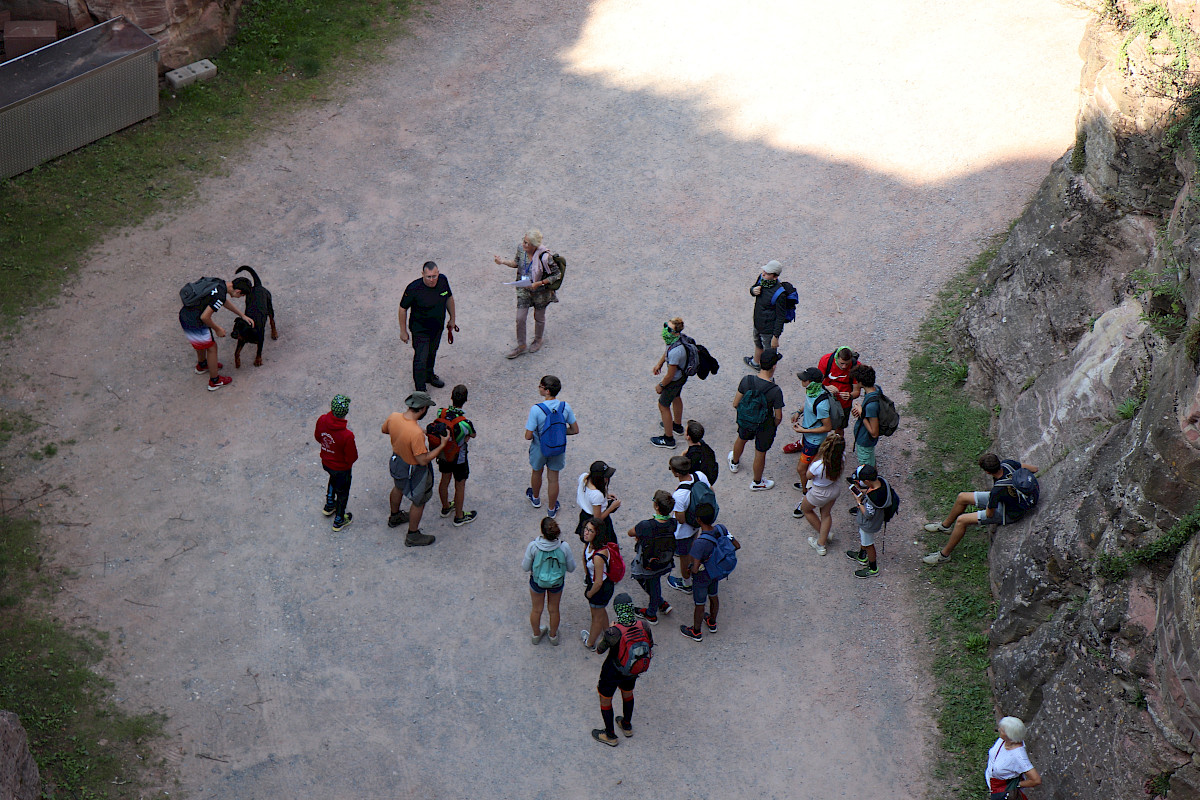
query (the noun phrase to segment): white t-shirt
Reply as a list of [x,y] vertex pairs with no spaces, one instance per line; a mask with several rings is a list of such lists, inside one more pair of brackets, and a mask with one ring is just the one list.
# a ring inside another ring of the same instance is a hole
[[825,466],[822,460],[816,460],[810,465],[809,469],[813,477],[811,485],[815,488],[819,487],[822,488],[833,485],[834,481],[826,477]]
[[[690,487],[692,479],[679,482],[688,484],[676,489],[673,493],[675,503],[673,512],[687,512],[690,503],[691,491]],[[675,532],[675,539],[689,539],[697,533],[697,529],[680,520]],[[702,472],[696,472],[695,474],[703,484],[711,486],[709,479]]]
[[579,476],[577,492],[577,502],[581,509],[590,515],[595,514],[595,507],[599,507],[602,512],[607,509],[607,497],[599,490],[587,485],[588,472]]
[[988,762],[985,774],[985,780],[990,782],[992,778],[1006,781],[1033,769],[1024,745],[1011,749],[1005,749],[1003,739],[999,737],[989,752]]

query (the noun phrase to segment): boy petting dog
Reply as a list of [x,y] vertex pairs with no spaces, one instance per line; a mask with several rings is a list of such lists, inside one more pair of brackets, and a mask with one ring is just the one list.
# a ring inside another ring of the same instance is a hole
[[[216,341],[214,337],[221,338],[226,337],[226,331],[213,320],[214,313],[225,306],[229,297],[239,298],[254,288],[247,278],[238,278],[231,282],[218,278],[203,277],[184,286],[180,292],[182,307],[179,313],[179,320],[187,338],[197,355],[196,374],[209,374],[208,391],[214,391],[232,382],[232,377],[220,375]],[[254,321],[232,305],[227,307],[251,328],[255,325]]]

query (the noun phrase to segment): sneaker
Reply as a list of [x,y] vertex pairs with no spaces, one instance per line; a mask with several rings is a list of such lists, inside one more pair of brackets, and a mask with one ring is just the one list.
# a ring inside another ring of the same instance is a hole
[[864,565],[867,563],[867,558],[865,552],[860,549],[858,550],[853,550],[845,551],[846,556],[850,559]]
[[727,457],[727,461],[729,469],[732,473],[737,473],[740,467],[739,463],[734,460],[734,456],[733,451],[730,451]]
[[761,369],[760,365],[755,362],[753,356],[748,356],[743,358],[743,362],[748,366],[757,371]]
[[939,551],[935,551],[922,559],[925,564],[934,566],[946,563],[950,561],[952,557],[944,555]]
[[464,515],[460,518],[456,518],[452,521],[455,527],[460,527],[474,521],[477,517],[477,511],[473,510],[464,513]]
[[444,518],[451,515],[455,509],[453,500],[448,506],[441,508],[440,512],[440,516]]
[[547,511],[547,517],[552,519],[555,518],[561,507],[561,503],[557,500],[553,508]]
[[215,391],[222,387],[231,383],[233,378],[229,376],[219,376],[216,378],[210,379],[207,387],[209,391]]
[[553,646],[559,646],[559,635],[549,635],[547,636],[549,643]]
[[827,548],[820,545],[817,538],[810,535],[807,540],[809,545],[816,551],[818,555],[823,556],[827,555]]
[[531,634],[531,645],[537,645],[541,642],[542,638],[548,634],[548,628],[542,627],[538,634]]
[[534,509],[541,508],[541,502],[540,497],[535,497],[532,488],[527,488],[525,495]]
[[[195,370],[196,374],[206,374],[208,371],[208,365],[207,361],[196,364]],[[223,363],[218,362],[218,370],[224,367]]]
[[853,572],[853,575],[857,578],[864,579],[878,575],[879,571],[878,564],[875,567],[865,566]]
[[950,533],[952,529],[943,525],[939,522],[935,523],[928,523],[923,526],[925,531],[933,533]]
[[337,507],[331,504],[326,504],[322,510],[322,514],[327,517],[333,515]]
[[350,525],[353,521],[353,517],[352,513],[347,512],[344,519],[340,521],[336,520],[333,522],[332,529],[333,532],[339,532]]
[[855,506],[848,509],[848,513],[853,516],[857,516],[859,512],[859,507]]
[[702,632],[687,625],[680,625],[679,630],[684,636],[698,642],[703,640],[703,636]]
[[615,748],[619,743],[619,739],[614,736],[610,738],[604,729],[592,729],[591,734],[593,739],[601,743]]
[[692,589],[691,582],[685,584],[683,580],[674,576],[668,576],[667,582],[669,586],[683,592],[691,594]]
[[389,515],[387,525],[392,528],[397,527],[408,522],[409,518],[408,512],[401,510],[397,512]]
[[506,357],[508,359],[514,359],[522,355],[526,352],[526,347],[519,345],[507,354]]
[[802,449],[802,440],[797,440],[796,442],[788,443],[783,446],[782,451],[785,454],[794,454],[798,452]]
[[652,437],[650,441],[654,446],[663,448],[674,449],[677,447],[676,440],[672,437],[659,436],[657,437]]
[[683,425],[678,423],[673,423],[672,427],[674,434],[680,435],[684,434],[685,430]]
[[768,479],[764,479],[761,481],[756,481],[751,483],[750,487],[751,491],[763,491],[772,489],[775,484],[773,480]]
[[795,482],[792,487],[804,493],[805,491],[805,486],[803,482]]
[[617,716],[615,719],[617,729],[622,733],[624,737],[628,738],[633,736],[633,729],[631,723],[627,725],[626,724],[622,716]]
[[581,630],[580,632],[581,640],[585,647],[587,649],[594,652],[595,650],[595,645],[589,646],[587,642],[589,635],[589,630]]
[[804,519],[804,514],[801,506],[797,506],[792,513],[792,517],[796,519]]
[[706,614],[704,618],[704,622],[706,627],[709,632],[715,633],[717,630],[717,626],[715,618],[712,617],[711,614]]
[[660,603],[658,611],[660,615],[668,615],[672,612],[672,607],[669,603],[664,600]]
[[658,617],[649,615],[647,608],[639,608],[635,607],[634,612],[636,617],[641,618],[651,625],[657,625],[658,621]]
[[405,539],[405,545],[408,547],[426,546],[434,543],[437,538],[433,535],[425,535],[418,530],[408,532]]
[[444,388],[445,383],[438,375],[430,373],[426,380],[428,384],[436,388]]

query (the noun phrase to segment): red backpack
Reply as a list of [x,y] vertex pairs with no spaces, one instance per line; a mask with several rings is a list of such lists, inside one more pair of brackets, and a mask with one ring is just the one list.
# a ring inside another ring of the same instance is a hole
[[626,565],[619,549],[619,545],[615,542],[608,542],[603,547],[608,551],[606,575],[615,584],[620,582],[624,577],[626,573]]
[[652,643],[648,632],[645,627],[645,623],[639,621],[632,625],[628,626],[618,623],[614,626],[622,633],[616,648],[616,666],[621,674],[629,676],[639,675],[648,669],[652,656]]
[[[455,463],[460,450],[460,445],[456,438],[456,426],[467,419],[460,410],[456,416],[451,417],[448,413],[449,409],[441,408],[435,421],[444,423],[450,432],[445,447],[438,456],[442,461]],[[429,444],[431,449],[436,447],[440,442],[440,437],[429,436]]]

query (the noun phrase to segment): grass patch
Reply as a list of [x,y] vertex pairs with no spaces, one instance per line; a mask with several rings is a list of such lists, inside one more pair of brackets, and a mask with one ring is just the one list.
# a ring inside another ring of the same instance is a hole
[[1134,566],[1139,565],[1147,566],[1156,563],[1173,561],[1178,553],[1200,529],[1200,502],[1192,510],[1182,516],[1167,532],[1145,545],[1128,551],[1115,553],[1102,553],[1097,556],[1094,563],[1094,573],[1108,580],[1119,580],[1125,578]]
[[[986,672],[989,663],[987,627],[996,615],[988,578],[988,536],[975,530],[955,549],[953,562],[925,573],[933,588],[924,602],[934,658],[933,669],[941,704],[937,719],[942,738],[943,755],[934,770],[947,788],[947,793],[964,799],[977,797],[977,774],[994,739],[993,698]],[[930,518],[946,514],[958,493],[978,484],[980,473],[976,461],[992,445],[988,433],[992,412],[972,402],[962,387],[967,375],[967,366],[955,358],[951,328],[998,250],[1002,237],[998,237],[959,275],[952,279],[938,294],[929,317],[922,323],[904,386],[910,397],[908,414],[919,421],[924,448],[918,455],[914,479]],[[945,535],[927,536],[930,551],[945,545]]]
[[0,654],[0,708],[15,712],[27,731],[43,784],[43,797],[108,798],[138,798],[144,796],[141,773],[148,757],[145,744],[162,734],[162,718],[158,715],[126,715],[107,699],[111,684],[91,670],[103,652],[91,639],[70,631],[46,615],[37,601],[51,585],[42,569],[36,522],[0,516],[0,641],[5,642]]
[[370,45],[398,34],[415,0],[247,0],[240,14],[239,29],[229,47],[214,58],[220,73],[212,81],[161,94],[159,115],[0,184],[0,283],[7,289],[0,297],[0,324],[11,326],[28,308],[50,300],[74,272],[84,253],[112,229],[137,224],[169,203],[189,196],[197,181],[246,138],[261,130],[275,115],[307,104],[329,102],[333,96],[325,91],[336,77],[328,67],[336,64],[342,73],[353,60],[373,57],[378,50]]
[[1132,397],[1126,399],[1116,407],[1116,412],[1119,418],[1123,420],[1130,420],[1136,415],[1142,404],[1142,400],[1137,397]]

